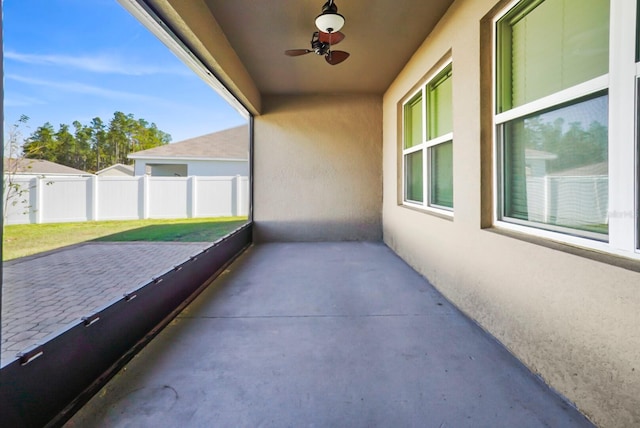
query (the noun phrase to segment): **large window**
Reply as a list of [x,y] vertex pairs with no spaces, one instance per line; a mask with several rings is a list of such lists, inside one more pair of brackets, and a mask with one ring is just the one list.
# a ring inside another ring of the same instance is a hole
[[403,109],[404,133],[403,146],[404,184],[404,201],[406,205],[416,206],[451,214],[453,210],[453,136],[452,91],[452,65],[449,63],[435,73],[430,80],[405,102]]
[[634,88],[637,77],[635,34],[636,5],[631,2],[611,2],[607,0],[524,0],[513,2],[495,21],[496,60],[495,65],[496,93],[495,100],[497,205],[496,218],[500,226],[637,257],[636,218],[634,196],[636,182],[634,132]]

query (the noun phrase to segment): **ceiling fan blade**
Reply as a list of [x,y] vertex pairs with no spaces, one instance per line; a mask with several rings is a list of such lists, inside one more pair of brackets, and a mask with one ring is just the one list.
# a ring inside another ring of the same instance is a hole
[[305,55],[305,54],[313,52],[312,50],[306,49],[293,49],[291,50],[287,50],[285,51],[285,55],[292,56],[298,56]]
[[335,45],[342,41],[345,37],[344,33],[339,32],[327,33],[320,31],[319,30],[319,35],[318,37],[320,42],[325,43],[330,43],[331,45]]
[[329,51],[325,57],[325,58],[328,63],[332,65],[336,65],[342,62],[348,58],[350,54],[344,51]]

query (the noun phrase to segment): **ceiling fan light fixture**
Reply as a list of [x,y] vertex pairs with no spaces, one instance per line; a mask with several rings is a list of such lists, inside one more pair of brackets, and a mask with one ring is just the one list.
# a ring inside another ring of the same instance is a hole
[[339,31],[343,26],[345,22],[345,18],[341,14],[337,13],[337,7],[333,1],[334,0],[330,0],[326,2],[322,9],[322,13],[316,17],[315,22],[317,28],[321,31],[326,33],[330,33]]

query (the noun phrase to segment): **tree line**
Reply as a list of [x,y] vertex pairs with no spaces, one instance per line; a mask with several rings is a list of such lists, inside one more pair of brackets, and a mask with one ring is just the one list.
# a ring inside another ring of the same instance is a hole
[[606,125],[594,120],[588,126],[581,122],[570,122],[566,125],[564,119],[560,118],[546,122],[538,116],[526,120],[524,126],[526,147],[547,152],[556,155],[555,159],[546,162],[546,171],[550,173],[558,172],[588,165],[601,163],[608,160],[608,129]]
[[117,110],[107,124],[99,117],[93,118],[89,124],[83,124],[78,121],[74,121],[71,127],[67,124],[60,124],[57,131],[49,121],[38,127],[24,142],[22,149],[24,157],[29,158],[46,160],[89,172],[95,172],[117,163],[128,164],[127,154],[167,144],[171,141],[171,136],[157,128],[156,123],[150,123],[144,119],[136,119],[133,114],[125,114]]

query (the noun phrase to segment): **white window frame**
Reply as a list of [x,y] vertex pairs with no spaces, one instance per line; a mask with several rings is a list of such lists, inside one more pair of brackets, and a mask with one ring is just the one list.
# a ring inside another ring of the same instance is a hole
[[[442,72],[447,68],[452,66],[452,58],[449,58],[438,67],[431,72],[417,90],[411,93],[402,100],[402,155],[402,205],[420,209],[425,211],[437,213],[449,217],[453,217],[455,208],[444,207],[430,203],[431,198],[430,179],[431,169],[430,148],[449,141],[453,142],[453,132],[448,133],[434,138],[430,140],[427,139],[428,135],[427,89],[430,83]],[[405,126],[406,120],[405,115],[406,111],[405,108],[406,104],[418,94],[421,94],[422,120],[422,138],[421,142],[409,148],[405,148],[405,139],[406,131]],[[422,152],[423,194],[423,202],[413,201],[407,199],[407,186],[406,155],[414,153],[420,151]]]
[[[497,35],[497,22],[523,0],[515,0],[508,4],[493,20],[493,31],[492,76],[494,84],[492,99],[494,139],[493,144],[493,208],[493,224],[498,228],[519,232],[554,241],[598,251],[640,260],[638,228],[638,183],[640,174],[637,169],[638,145],[636,138],[637,122],[637,82],[640,77],[640,63],[636,64],[636,0],[610,0],[609,73],[502,113],[497,114],[497,72],[496,62],[498,54]],[[504,123],[522,116],[581,97],[594,94],[607,89],[609,106],[608,119],[609,141],[608,147],[609,177],[609,219],[608,242],[537,228],[532,224],[525,225],[501,219],[502,202],[501,185],[501,130]]]

